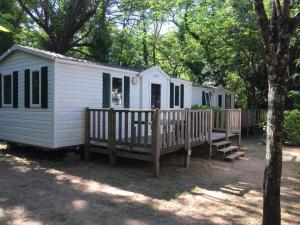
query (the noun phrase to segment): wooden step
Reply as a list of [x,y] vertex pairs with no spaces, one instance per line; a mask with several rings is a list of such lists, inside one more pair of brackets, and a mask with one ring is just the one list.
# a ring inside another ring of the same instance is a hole
[[236,152],[225,157],[226,160],[233,160],[239,158],[241,156],[245,157],[244,156],[245,154],[246,153],[242,152],[238,151],[240,152]]
[[229,141],[221,141],[219,142],[214,142],[212,145],[216,147],[227,145],[232,143]]
[[230,146],[220,149],[216,150],[219,152],[225,153],[224,154],[228,152],[232,152],[233,150],[237,150],[238,148],[238,146]]

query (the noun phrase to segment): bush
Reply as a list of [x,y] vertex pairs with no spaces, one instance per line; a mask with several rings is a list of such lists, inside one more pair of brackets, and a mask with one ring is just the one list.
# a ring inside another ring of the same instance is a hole
[[285,111],[284,116],[284,134],[285,140],[292,143],[293,144],[300,145],[300,110],[294,109],[296,110],[289,111]]
[[[284,141],[290,142],[292,144],[300,145],[300,110],[294,109],[296,110],[289,111],[285,111],[284,114],[283,129]],[[264,134],[266,134],[267,123],[266,118],[265,120],[259,123],[258,124],[258,128],[264,131]]]
[[209,105],[205,105],[195,104],[194,106],[193,104],[191,108],[194,109],[211,109],[218,110],[221,108],[219,107],[210,107]]
[[194,106],[193,104],[191,108],[194,109],[209,109],[209,107],[210,106],[206,105],[195,104]]

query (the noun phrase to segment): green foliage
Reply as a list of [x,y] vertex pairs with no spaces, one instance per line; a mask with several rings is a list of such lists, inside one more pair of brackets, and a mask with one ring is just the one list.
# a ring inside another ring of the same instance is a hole
[[194,109],[207,109],[211,108],[207,105],[195,104],[194,106],[193,104],[191,108]]
[[299,145],[300,145],[300,110],[294,109],[296,110],[289,111],[285,111],[284,116],[284,134],[285,140],[294,144]]
[[208,105],[195,104],[194,106],[193,104],[191,108],[194,109],[207,109],[220,110],[220,107],[212,107]]
[[229,90],[234,90],[235,107],[239,108],[243,108],[243,109],[247,108],[248,105],[247,90],[245,83],[244,83],[239,75],[235,73],[229,73],[225,79],[226,84],[225,88]]
[[[296,109],[295,110],[287,111],[284,112],[283,131],[284,141],[286,141],[292,144],[300,145],[300,110]],[[266,118],[265,120],[261,122],[258,124],[258,128],[262,129],[264,132],[266,134],[267,124]]]
[[292,90],[288,92],[288,98],[290,98],[292,100],[294,108],[300,109],[300,91]]
[[[0,32],[0,54],[15,43],[46,49],[77,57],[95,60],[117,65],[140,69],[148,68],[154,65],[160,65],[169,75],[188,79],[198,83],[208,82],[214,85],[222,85],[235,93],[236,106],[243,108],[265,108],[267,100],[267,74],[263,59],[264,52],[256,16],[253,8],[252,1],[244,0],[237,1],[233,0],[162,0],[136,1],[120,0],[116,1],[106,0],[84,0],[80,1],[66,0],[51,0],[47,1],[37,0],[0,0],[0,26],[3,26],[2,21],[6,21],[4,27],[10,29],[10,33]],[[298,66],[299,62],[300,30],[291,45],[291,54],[294,58],[290,62],[291,74],[299,74]],[[288,98],[291,102],[289,108],[298,107],[297,80],[291,78],[289,90],[293,90]]]

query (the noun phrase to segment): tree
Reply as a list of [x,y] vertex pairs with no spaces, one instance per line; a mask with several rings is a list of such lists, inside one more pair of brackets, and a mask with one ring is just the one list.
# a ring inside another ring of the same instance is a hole
[[286,88],[287,72],[289,60],[289,46],[291,37],[300,24],[300,11],[293,16],[292,6],[298,5],[297,1],[292,1],[294,5],[288,0],[270,0],[270,11],[268,17],[265,5],[263,0],[254,0],[254,5],[264,45],[265,55],[265,61],[268,72],[268,82],[269,86],[268,93],[268,105],[267,128],[266,159],[263,188],[264,188],[263,219],[263,225],[277,225],[281,224],[280,199],[280,190],[282,167],[282,143],[284,102],[286,93]]
[[44,43],[45,46],[48,50],[63,54],[76,47],[90,47],[90,43],[82,42],[92,30],[88,29],[84,34],[77,35],[82,28],[96,13],[99,5],[99,0],[46,0],[17,0],[22,8],[40,28],[44,30],[48,38]]
[[20,33],[22,29],[21,26],[22,23],[26,23],[25,13],[24,12],[18,5],[15,1],[7,0],[1,0],[0,3],[0,26],[4,27],[6,32],[1,32],[0,30],[0,54],[1,54],[14,44],[19,36]]

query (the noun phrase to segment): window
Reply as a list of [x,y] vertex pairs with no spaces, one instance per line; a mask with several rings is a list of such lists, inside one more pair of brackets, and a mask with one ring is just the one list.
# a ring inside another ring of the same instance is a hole
[[123,104],[123,82],[122,78],[117,78],[113,77],[112,80],[112,106],[119,107],[121,107]]
[[2,98],[3,102],[3,106],[12,106],[12,99],[13,91],[12,93],[13,88],[12,79],[12,75],[4,75],[3,78],[3,100]]
[[41,81],[40,72],[38,71],[33,71],[31,75],[31,86],[30,84],[31,90],[31,106],[34,107],[40,107],[41,99]]
[[221,107],[222,107],[222,95],[219,95],[218,98],[218,106]]
[[179,90],[180,87],[179,86],[175,86],[175,106],[179,106],[180,98],[179,100],[180,96],[180,88]]

